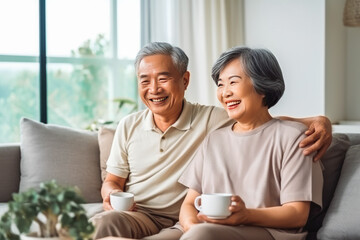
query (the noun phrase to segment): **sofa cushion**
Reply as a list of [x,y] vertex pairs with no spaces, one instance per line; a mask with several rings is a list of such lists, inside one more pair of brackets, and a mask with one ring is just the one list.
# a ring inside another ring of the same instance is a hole
[[333,197],[338,181],[340,176],[343,163],[347,152],[350,146],[350,142],[348,136],[344,134],[333,134],[333,139],[332,143],[322,159],[322,163],[324,167],[323,175],[324,179],[323,196],[323,208],[326,209],[328,208]]
[[321,160],[324,168],[323,173],[324,182],[323,183],[323,205],[322,209],[317,208],[314,203],[311,206],[311,210],[307,224],[305,227],[305,229],[310,232],[307,239],[316,239],[316,233],[321,226],[324,218],[334,194],[338,181],[345,156],[347,151],[350,146],[350,142],[348,136],[344,134],[337,133],[333,135],[332,143],[326,152]]
[[20,176],[20,148],[19,144],[0,144],[0,198],[0,202],[6,202],[10,200],[13,192],[18,192],[19,188]]
[[71,186],[77,186],[80,190],[86,202],[102,202],[100,191],[102,182],[101,181],[99,162],[99,150],[97,138],[97,133],[83,130],[76,130],[71,128],[55,125],[45,124],[25,118],[21,119],[21,145],[20,143],[21,154],[20,173],[21,171],[20,186],[20,191],[24,191],[34,187],[38,187],[41,182],[48,181],[54,178],[60,185]]
[[99,130],[98,134],[98,138],[100,153],[100,159],[101,175],[103,182],[105,178],[107,173],[106,170],[106,163],[110,154],[111,147],[113,140],[115,132],[115,129],[107,128],[102,126]]
[[327,213],[324,219],[323,225],[318,232],[318,239],[356,239],[360,239],[360,230],[359,225],[360,219],[359,215],[360,211],[360,203],[359,205],[360,193],[360,145],[352,145],[349,149],[346,155],[342,169],[340,178],[333,198]]

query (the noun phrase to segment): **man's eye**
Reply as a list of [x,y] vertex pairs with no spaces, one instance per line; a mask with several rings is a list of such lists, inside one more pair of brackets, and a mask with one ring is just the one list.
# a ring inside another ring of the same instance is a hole
[[149,83],[149,81],[147,80],[142,80],[140,83],[143,85],[145,85]]

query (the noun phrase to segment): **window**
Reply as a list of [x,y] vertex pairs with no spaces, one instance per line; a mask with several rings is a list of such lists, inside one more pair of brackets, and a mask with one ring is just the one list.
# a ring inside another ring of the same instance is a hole
[[[84,129],[99,119],[110,120],[115,120],[132,111],[134,106],[125,106],[119,114],[118,104],[112,100],[120,98],[137,102],[137,86],[133,63],[140,46],[140,0],[47,0],[45,9],[46,17],[46,102],[47,122]],[[13,0],[0,3],[0,21],[8,23],[0,25],[2,36],[0,46],[0,143],[11,142],[16,142],[20,141],[19,124],[21,117],[25,117],[40,120],[41,105],[39,63],[39,4],[46,4],[38,0]]]

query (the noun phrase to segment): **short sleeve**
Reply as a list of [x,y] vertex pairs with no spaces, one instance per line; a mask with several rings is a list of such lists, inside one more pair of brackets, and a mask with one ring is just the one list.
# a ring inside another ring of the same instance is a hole
[[311,201],[322,207],[322,188],[323,184],[322,169],[319,161],[315,162],[312,161],[313,156],[305,156],[302,149],[298,145],[305,136],[304,134],[299,132],[297,136],[294,134],[293,142],[289,141],[284,152],[284,153],[281,171],[281,189],[280,198],[281,204],[294,201]]
[[109,158],[107,162],[107,166],[106,171],[110,173],[119,177],[126,178],[128,177],[129,173],[129,167],[126,146],[126,129],[125,122],[126,118],[125,118],[118,124],[114,137],[113,143],[112,144],[110,153]]

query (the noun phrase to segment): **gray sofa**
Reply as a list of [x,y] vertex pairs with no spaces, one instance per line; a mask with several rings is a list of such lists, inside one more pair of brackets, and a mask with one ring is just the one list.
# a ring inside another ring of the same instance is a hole
[[[0,144],[0,217],[7,209],[7,203],[11,198],[12,193],[25,190],[29,188],[38,186],[40,182],[53,179],[64,185],[75,185],[79,187],[87,203],[84,205],[90,217],[102,210],[100,190],[104,172],[104,162],[108,155],[113,136],[113,131],[101,131],[97,133],[80,130],[55,125],[43,124],[26,118],[21,120],[21,142],[14,144]],[[360,200],[360,134],[334,134],[333,141],[323,159],[324,171],[323,208],[320,212],[316,208],[312,209],[307,226],[309,233],[308,239],[360,239],[360,205],[356,203]]]

